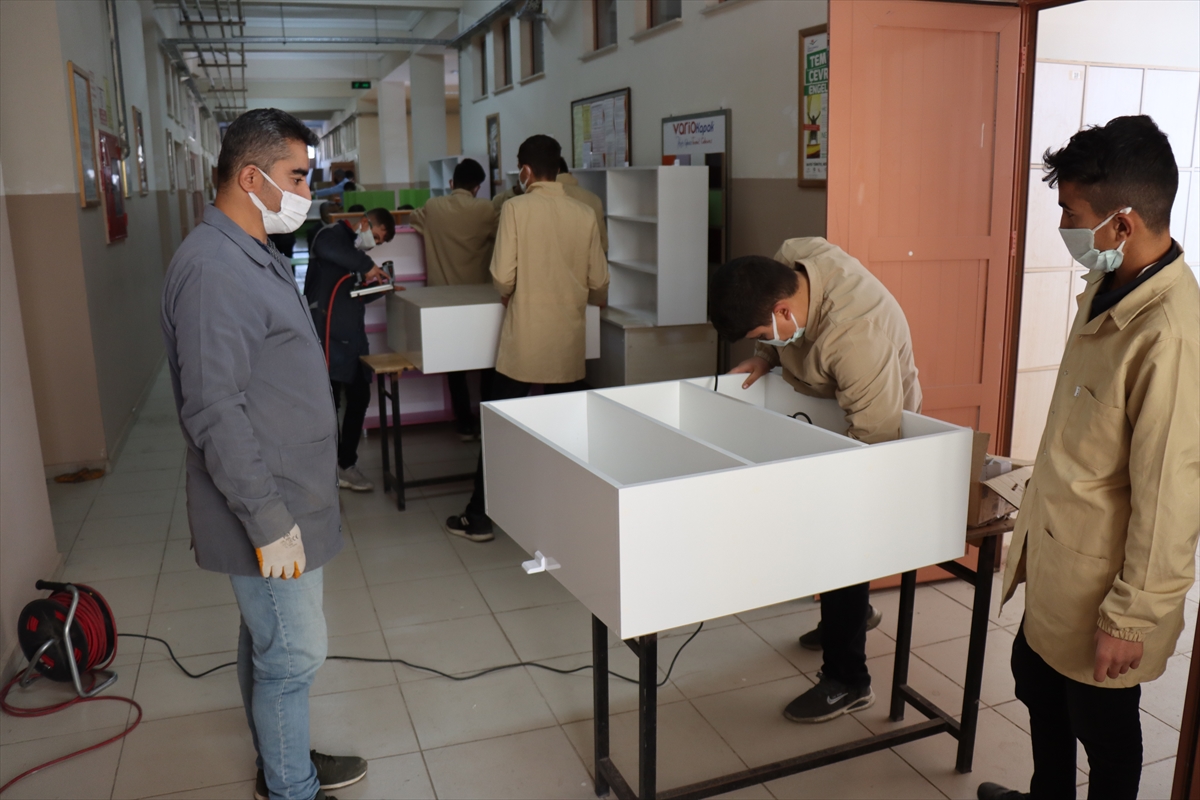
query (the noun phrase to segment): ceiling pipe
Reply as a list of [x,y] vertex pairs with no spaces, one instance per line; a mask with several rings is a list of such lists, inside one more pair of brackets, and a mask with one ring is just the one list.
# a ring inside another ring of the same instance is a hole
[[368,44],[418,46],[449,46],[453,40],[416,37],[377,37],[297,36],[246,36],[234,37],[195,37],[170,39],[164,40],[176,47],[198,47],[202,45],[229,44],[227,45],[290,44]]

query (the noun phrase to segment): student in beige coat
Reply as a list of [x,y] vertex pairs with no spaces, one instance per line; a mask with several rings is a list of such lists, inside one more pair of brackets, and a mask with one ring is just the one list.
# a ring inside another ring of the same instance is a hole
[[[747,338],[758,340],[754,356],[733,369],[731,373],[749,373],[742,386],[748,387],[775,366],[783,366],[783,377],[801,394],[836,399],[845,414],[847,436],[871,444],[900,438],[902,411],[920,411],[922,397],[907,321],[896,299],[859,261],[820,237],[786,240],[773,260],[756,255],[735,260],[717,269],[710,286],[709,315],[718,332],[731,341]],[[878,625],[882,615],[870,607],[868,583],[822,593],[820,626],[802,637],[800,645],[825,651],[820,683],[791,702],[783,715],[794,722],[817,723],[872,706],[874,699],[865,651],[867,630]]]
[[[475,197],[486,176],[481,164],[467,157],[456,166],[451,184],[452,192],[446,196],[431,198],[423,208],[415,210],[410,216],[410,225],[424,236],[428,286],[483,284],[492,281],[489,270],[495,238],[498,214],[490,201]],[[452,372],[447,375],[453,410],[459,435],[465,441],[478,440],[479,424],[472,411],[466,372]],[[491,371],[486,369],[481,377],[482,394],[487,397]]]
[[[550,136],[536,135],[526,140],[518,150],[519,179],[525,193],[503,204],[491,268],[492,278],[506,306],[489,400],[499,400],[526,396],[534,384],[543,384],[547,393],[577,390],[585,375],[585,310],[589,300],[604,305],[609,278],[595,215],[589,207],[565,195],[562,185],[555,182],[562,147]],[[486,515],[482,455],[476,475],[474,492],[464,513],[450,517],[445,526],[448,532],[478,542],[492,540],[492,523]]]
[[1017,697],[1028,707],[1034,766],[1029,795],[988,783],[979,786],[979,798],[1074,798],[1077,740],[1083,743],[1090,766],[1089,798],[1137,798],[1143,757],[1139,705],[1141,684],[1162,676],[1184,624],[1185,595],[1193,584],[1200,508],[1200,289],[1168,227],[1179,171],[1168,140],[1148,116],[1120,117],[1074,135],[1064,149],[1044,154],[1048,182],[1058,188],[1062,237],[1073,258],[1090,271],[1058,375],[1032,479],[1026,491],[1007,558],[1003,597],[1010,600],[1019,582],[1025,581],[1025,612],[1011,658]]
[[561,183],[567,196],[582,202],[592,209],[596,216],[603,249],[606,255],[608,251],[608,237],[605,219],[605,210],[602,201],[598,195],[580,186],[578,179],[571,175],[565,158],[560,158],[556,182]]

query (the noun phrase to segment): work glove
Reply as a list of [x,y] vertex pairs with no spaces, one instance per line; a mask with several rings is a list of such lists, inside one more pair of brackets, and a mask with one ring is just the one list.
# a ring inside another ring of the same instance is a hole
[[283,537],[261,548],[255,549],[262,577],[299,578],[307,564],[299,526],[294,524],[292,529]]

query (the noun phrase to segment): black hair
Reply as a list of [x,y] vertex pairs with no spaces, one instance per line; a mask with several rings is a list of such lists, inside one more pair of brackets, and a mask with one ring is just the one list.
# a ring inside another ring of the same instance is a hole
[[352,181],[355,177],[355,174],[353,170],[344,170],[344,177]]
[[313,131],[297,118],[279,109],[267,108],[247,111],[232,122],[225,131],[218,159],[218,186],[223,187],[233,180],[245,166],[254,165],[268,173],[278,161],[288,155],[289,143],[297,141],[314,148],[319,140]]
[[527,166],[531,169],[534,179],[552,179],[558,174],[558,164],[562,151],[560,144],[553,138],[547,135],[538,134],[530,137],[523,142],[518,149],[517,158],[518,165],[522,167]]
[[558,164],[558,170],[559,174],[569,174],[570,170],[565,158],[561,157],[560,156]]
[[466,158],[456,165],[453,174],[454,188],[472,191],[481,185],[486,178],[486,174],[482,166],[475,160]]
[[404,204],[399,206],[398,210],[415,210],[413,205],[409,204]]
[[345,171],[341,169],[335,169],[332,174],[332,178],[334,183],[339,183],[343,181],[345,177]]
[[1077,185],[1095,213],[1106,216],[1125,207],[1132,207],[1141,217],[1152,232],[1158,233],[1168,229],[1171,210],[1178,186],[1178,169],[1168,138],[1148,115],[1116,117],[1103,126],[1089,127],[1074,134],[1066,146],[1054,152],[1047,150],[1042,157],[1047,173],[1044,179],[1052,188],[1063,182]]
[[353,204],[345,211],[349,213],[365,212],[366,210],[365,206],[361,204]]
[[384,208],[375,208],[366,212],[365,216],[368,220],[370,225],[375,226],[382,226],[385,231],[384,241],[390,241],[394,238],[395,232],[395,221],[391,212]]
[[798,276],[795,270],[771,258],[763,256],[745,256],[728,262],[715,270],[710,280],[709,293],[709,317],[718,334],[730,342],[745,338],[748,332],[769,322],[775,303],[794,295],[798,288]]

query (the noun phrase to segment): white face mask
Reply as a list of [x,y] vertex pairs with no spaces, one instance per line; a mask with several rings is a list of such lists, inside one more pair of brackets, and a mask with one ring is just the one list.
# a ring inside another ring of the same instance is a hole
[[1100,251],[1095,248],[1094,233],[1107,224],[1118,214],[1131,212],[1132,208],[1126,207],[1110,216],[1093,228],[1059,228],[1060,235],[1069,252],[1076,261],[1091,271],[1110,273],[1118,269],[1123,261],[1123,249],[1125,242],[1121,242],[1116,249]]
[[[806,328],[797,325],[795,333],[789,339],[785,340],[780,339],[779,333],[777,325],[776,315],[772,312],[772,329],[774,338],[767,340],[761,340],[766,344],[772,345],[776,347],[784,347],[791,344],[800,339]],[[791,321],[795,324],[794,316]]]
[[[518,177],[518,183],[522,194],[528,191],[528,182],[521,177],[525,174],[524,170],[520,170]],[[530,171],[530,177],[532,177],[532,173]]]
[[282,234],[294,232],[305,222],[312,201],[294,193],[282,190],[261,168],[256,167],[265,180],[282,193],[281,207],[280,211],[270,211],[253,192],[249,193],[252,201],[262,214],[265,232],[269,234]]
[[356,248],[362,251],[370,250],[376,246],[376,241],[373,233],[369,225],[366,229],[358,232],[355,244]]

